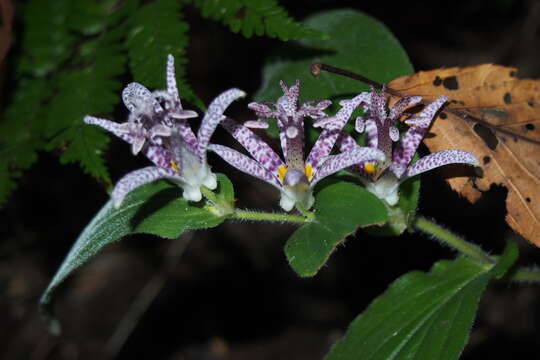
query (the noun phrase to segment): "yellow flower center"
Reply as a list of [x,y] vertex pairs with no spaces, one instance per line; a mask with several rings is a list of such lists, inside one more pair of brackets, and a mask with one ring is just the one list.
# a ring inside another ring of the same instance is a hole
[[177,164],[174,160],[170,160],[170,164],[172,168],[172,169],[175,173],[179,173],[179,169]]
[[[312,165],[311,164],[307,164],[304,168],[304,172],[309,182],[310,181],[311,181],[313,177],[312,169]],[[284,165],[278,167],[278,178],[279,178],[282,183],[288,170]]]
[[375,173],[376,169],[375,164],[371,162],[368,162],[364,164],[364,170],[367,174],[372,175]]

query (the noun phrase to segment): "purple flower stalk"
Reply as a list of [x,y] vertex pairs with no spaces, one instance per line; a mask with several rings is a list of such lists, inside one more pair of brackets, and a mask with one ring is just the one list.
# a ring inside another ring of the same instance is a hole
[[268,126],[265,120],[276,117],[284,160],[278,155],[263,141],[247,127],[227,118],[220,124],[251,154],[251,158],[225,146],[213,144],[209,147],[231,165],[242,171],[265,181],[279,189],[281,193],[280,206],[286,211],[290,211],[297,204],[308,210],[314,203],[312,189],[318,181],[340,170],[360,162],[384,160],[384,155],[379,149],[364,147],[357,147],[351,151],[337,155],[329,155],[340,134],[343,127],[356,107],[362,103],[366,95],[362,94],[352,99],[340,101],[341,108],[321,133],[307,158],[304,157],[304,118],[308,116],[316,120],[329,118],[323,110],[330,105],[330,101],[309,102],[298,107],[299,81],[289,88],[280,82],[284,95],[280,97],[276,103],[252,103],[247,106],[256,112],[258,120],[247,122],[248,127],[264,128]]
[[168,89],[152,92],[141,84],[131,83],[124,88],[122,95],[123,102],[130,112],[127,122],[117,123],[109,120],[88,116],[84,118],[85,123],[99,126],[119,137],[130,144],[134,155],[141,152],[155,164],[129,173],[119,180],[112,193],[112,199],[115,206],[119,207],[127,194],[139,186],[160,179],[167,179],[183,188],[183,198],[192,201],[200,201],[202,197],[200,186],[204,186],[214,190],[217,186],[216,176],[211,171],[207,163],[207,150],[210,138],[220,121],[226,117],[222,113],[236,99],[245,96],[244,92],[238,89],[229,89],[213,100],[205,114],[196,137],[187,120],[198,116],[196,112],[183,109],[176,83],[173,57],[168,55],[166,75]]
[[[422,98],[418,96],[406,97],[399,100],[390,110],[388,115],[385,106],[384,88],[380,94],[373,89],[370,93],[365,92],[364,116],[356,119],[355,129],[359,132],[366,132],[368,146],[382,151],[386,158],[382,161],[366,161],[360,162],[350,169],[358,174],[368,190],[392,206],[399,201],[398,188],[402,182],[414,176],[441,166],[452,164],[467,164],[479,167],[479,162],[473,154],[460,150],[445,150],[428,155],[411,164],[410,162],[436,114],[446,101],[447,97],[441,96],[424,108],[418,115],[410,117],[405,121],[410,127],[399,142],[399,133],[395,125],[408,107],[418,104]],[[342,132],[340,140],[341,151],[346,153],[359,147],[351,136]],[[327,122],[320,122],[316,125],[328,126]]]

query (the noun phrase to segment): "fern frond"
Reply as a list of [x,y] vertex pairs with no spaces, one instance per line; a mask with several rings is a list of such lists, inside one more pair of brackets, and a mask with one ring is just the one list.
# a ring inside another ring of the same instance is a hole
[[45,0],[30,0],[23,8],[23,15],[22,19],[24,28],[22,39],[22,43],[23,55],[20,60],[19,65],[19,72],[33,75],[39,77],[47,75],[56,69],[70,57],[76,38],[71,32],[67,25],[70,15],[73,3],[71,0],[57,0],[53,1]]
[[325,34],[317,30],[309,28],[297,22],[289,16],[286,10],[278,4],[277,0],[195,0],[195,4],[202,10],[202,16],[221,22],[229,27],[233,32],[237,33],[241,31],[242,35],[248,38],[254,35],[260,36],[264,35],[281,39],[285,41],[292,39],[315,38],[322,39],[326,38]]
[[128,50],[129,64],[135,80],[150,89],[162,89],[166,87],[164,75],[165,71],[167,54],[172,54],[175,58],[176,75],[182,97],[204,110],[204,104],[194,93],[185,79],[186,48],[188,44],[188,39],[187,35],[188,25],[184,20],[181,13],[181,2],[177,0],[157,0],[140,7],[130,20],[131,29],[126,43]]

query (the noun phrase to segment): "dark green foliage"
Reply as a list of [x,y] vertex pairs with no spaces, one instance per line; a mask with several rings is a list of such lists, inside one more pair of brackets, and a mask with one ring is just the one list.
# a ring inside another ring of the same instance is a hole
[[307,38],[325,38],[324,33],[305,26],[293,20],[287,13],[285,9],[280,6],[276,0],[195,0],[195,4],[200,7],[203,16],[217,20],[228,26],[235,33],[241,32],[243,36],[249,38],[254,35],[259,36],[265,35],[283,40]]
[[130,28],[126,43],[128,50],[129,64],[135,81],[143,84],[150,89],[161,89],[166,87],[164,75],[166,66],[165,60],[168,53],[175,57],[176,73],[180,93],[182,98],[196,104],[201,110],[205,106],[195,95],[185,80],[186,49],[188,42],[188,25],[181,16],[181,3],[177,0],[158,0],[142,6],[135,12],[129,21]]
[[[141,2],[137,0],[118,1],[114,0],[28,0],[20,9],[22,30],[12,53],[13,96],[8,103],[0,124],[0,206],[4,203],[8,195],[16,186],[16,179],[37,161],[39,151],[54,151],[59,154],[61,163],[79,163],[85,172],[109,185],[110,180],[103,158],[110,138],[103,131],[84,125],[82,118],[88,114],[107,117],[120,102],[120,94],[128,64],[134,81],[140,82],[151,90],[164,88],[166,57],[169,53],[175,56],[176,73],[182,97],[204,110],[204,105],[195,95],[185,80],[186,48],[188,44],[188,26],[182,15],[182,0],[157,0]],[[296,23],[273,1],[249,2],[244,35],[250,36],[248,29],[256,18],[264,24],[264,33],[282,38],[310,37],[317,33]],[[213,3],[221,9],[226,6],[226,13],[240,9],[235,1],[226,4],[219,2]]]

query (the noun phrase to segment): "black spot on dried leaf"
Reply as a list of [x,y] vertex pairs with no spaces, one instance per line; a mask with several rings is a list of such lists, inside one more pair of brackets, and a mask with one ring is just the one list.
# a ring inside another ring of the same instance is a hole
[[441,119],[445,119],[447,118],[447,114],[445,112],[441,112],[439,116],[440,116]]
[[433,82],[433,85],[436,86],[440,86],[442,83],[442,79],[438,76],[436,76]]
[[484,165],[489,164],[491,160],[490,156],[484,156],[483,159],[483,163]]
[[503,99],[505,104],[510,104],[512,102],[512,98],[511,93],[508,92],[504,94]]
[[452,76],[445,78],[443,81],[443,85],[446,89],[451,90],[457,90],[459,89],[459,85],[456,76]]
[[528,106],[533,107],[535,106],[535,103],[533,99],[531,99],[527,102]]
[[527,196],[526,200],[529,204],[531,201],[532,200],[528,197]]
[[510,71],[509,74],[510,77],[515,77],[516,75],[516,71]]
[[535,129],[535,126],[533,124],[529,123],[525,125],[525,129],[527,130],[531,130],[531,131]]
[[473,127],[474,132],[478,135],[491,150],[495,151],[499,141],[492,131],[492,130],[481,124],[477,123]]

